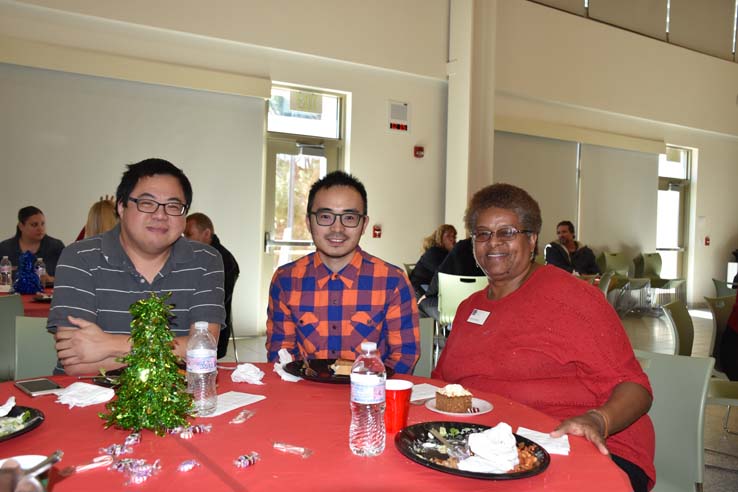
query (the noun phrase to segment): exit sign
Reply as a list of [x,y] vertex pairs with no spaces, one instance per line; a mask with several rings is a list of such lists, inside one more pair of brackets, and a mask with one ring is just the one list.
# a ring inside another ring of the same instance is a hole
[[311,113],[322,114],[322,95],[308,92],[295,91],[290,94],[290,110]]

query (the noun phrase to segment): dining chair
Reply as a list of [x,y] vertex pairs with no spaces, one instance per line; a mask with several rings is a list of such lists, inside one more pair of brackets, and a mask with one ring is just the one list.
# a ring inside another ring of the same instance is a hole
[[614,273],[615,272],[607,272],[602,275],[598,284],[597,285],[601,292],[607,297]]
[[716,291],[716,297],[736,296],[737,291],[734,284],[731,282],[722,281],[714,278],[712,280],[714,284]]
[[416,263],[404,263],[404,268],[408,277],[409,278],[411,274],[415,267]]
[[722,405],[727,407],[726,412],[723,418],[723,430],[725,433],[738,435],[738,432],[731,431],[729,428],[730,415],[732,406],[738,406],[738,381],[733,381],[722,379],[713,378],[709,381],[707,397],[707,404],[712,405]]
[[436,350],[434,346],[434,320],[429,317],[424,317],[419,319],[420,342],[420,356],[412,374],[416,376],[429,378],[437,360]]
[[621,289],[616,301],[615,308],[621,318],[632,312],[643,314],[653,314],[651,308],[651,287],[649,278],[629,278]]
[[653,423],[656,437],[656,445],[654,462],[656,470],[656,482],[653,492],[677,491],[692,492],[701,490],[704,477],[704,434],[705,406],[710,375],[714,364],[714,359],[652,353],[635,349],[635,354],[649,378],[653,392],[653,402],[648,414]]
[[482,289],[487,283],[487,278],[484,276],[459,276],[438,272],[438,295],[439,325],[444,326],[450,326],[455,316],[458,305],[464,300],[472,294]]
[[14,366],[13,379],[17,380],[48,375],[52,374],[57,362],[57,357],[53,335],[46,330],[47,318],[17,316],[15,322]]
[[736,295],[721,297],[704,297],[712,314],[713,324],[713,333],[711,338],[709,354],[716,360],[715,367],[717,371],[722,371],[722,366],[719,354],[722,337],[727,325],[727,322],[736,300]]
[[694,326],[686,305],[680,300],[676,300],[661,307],[666,317],[667,324],[671,330],[674,341],[674,349],[673,353],[676,355],[691,356],[692,352],[694,337]]
[[628,276],[630,267],[630,262],[623,253],[617,252],[601,252],[596,259],[596,262],[601,272],[605,273],[609,271],[613,271],[624,276]]
[[13,379],[14,355],[15,321],[17,316],[22,316],[24,313],[21,295],[6,295],[0,296],[0,381]]

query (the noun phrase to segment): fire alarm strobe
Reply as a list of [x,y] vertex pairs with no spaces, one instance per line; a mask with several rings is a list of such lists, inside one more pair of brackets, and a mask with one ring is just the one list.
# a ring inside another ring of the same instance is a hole
[[424,156],[424,147],[422,146],[414,146],[414,157],[417,158],[423,158]]

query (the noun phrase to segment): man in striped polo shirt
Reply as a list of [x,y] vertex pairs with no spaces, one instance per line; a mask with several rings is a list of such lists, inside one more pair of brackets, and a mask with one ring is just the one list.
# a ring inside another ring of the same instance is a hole
[[420,355],[418,315],[414,292],[403,270],[363,251],[358,244],[368,224],[366,191],[361,181],[343,172],[335,171],[313,184],[309,193],[306,221],[317,251],[277,269],[272,279],[269,297],[266,346],[269,361],[277,361],[279,349],[287,349],[296,359],[355,359],[362,341],[375,341],[384,363],[399,373],[411,373]]
[[71,375],[98,373],[100,369],[111,370],[122,366],[118,359],[130,352],[130,305],[154,292],[160,295],[172,293],[167,303],[173,305],[170,326],[175,336],[174,352],[184,358],[189,332],[196,321],[208,321],[211,334],[217,339],[225,319],[223,263],[220,254],[211,247],[182,237],[185,227],[185,215],[192,201],[192,190],[189,180],[179,168],[162,159],[147,159],[128,166],[116,191],[116,211],[121,221],[114,229],[101,235],[71,244],[63,251],[57,266],[54,294],[47,326],[55,335],[58,358],[56,373],[65,372]]

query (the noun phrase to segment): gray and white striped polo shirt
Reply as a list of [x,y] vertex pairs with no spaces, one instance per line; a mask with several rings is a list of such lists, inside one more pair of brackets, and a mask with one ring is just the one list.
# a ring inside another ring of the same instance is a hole
[[149,296],[151,292],[160,294],[172,293],[167,303],[173,306],[170,326],[175,337],[186,336],[192,323],[202,321],[223,325],[225,318],[224,301],[224,270],[221,256],[213,247],[180,237],[173,245],[170,256],[151,284],[137,272],[120,244],[120,225],[102,235],[70,244],[63,251],[57,265],[53,300],[47,326],[54,333],[57,326],[70,326],[67,316],[73,316],[94,322],[106,332],[116,334],[130,334],[132,317],[129,311],[130,304]]

